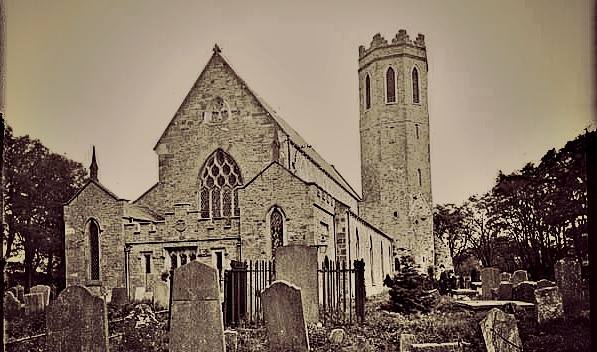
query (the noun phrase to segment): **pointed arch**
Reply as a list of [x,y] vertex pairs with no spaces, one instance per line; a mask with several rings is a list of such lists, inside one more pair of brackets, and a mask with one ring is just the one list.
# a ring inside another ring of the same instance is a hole
[[101,232],[99,224],[96,219],[91,218],[88,222],[87,226],[89,249],[89,276],[90,280],[100,280],[101,263],[100,262],[100,232]]
[[397,102],[396,101],[396,78],[395,71],[391,66],[387,68],[385,80],[386,94],[386,103],[388,104]]
[[277,248],[284,245],[284,216],[281,210],[277,207],[273,207],[269,215],[270,232],[271,240],[271,247],[272,259],[276,260],[275,259],[275,253]]
[[366,74],[365,81],[365,109],[370,109],[371,107],[371,82],[370,75],[368,74]]
[[218,148],[207,158],[203,165],[199,174],[199,198],[198,200],[201,218],[215,218],[236,216],[240,216],[240,210],[238,202],[238,187],[243,186],[243,179],[240,168],[234,159],[230,155],[220,148]]
[[420,96],[419,77],[419,73],[417,67],[413,67],[413,68],[411,76],[412,76],[412,85],[413,103],[420,103]]

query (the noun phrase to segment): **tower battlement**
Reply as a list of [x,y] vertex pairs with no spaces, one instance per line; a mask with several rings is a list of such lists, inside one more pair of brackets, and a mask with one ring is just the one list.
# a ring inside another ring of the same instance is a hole
[[425,50],[425,42],[423,34],[419,33],[414,41],[410,39],[409,35],[405,29],[400,29],[390,43],[379,33],[374,35],[369,47],[367,49],[364,45],[359,46],[359,59],[364,57],[376,49],[381,48],[385,48],[403,46],[409,46]]

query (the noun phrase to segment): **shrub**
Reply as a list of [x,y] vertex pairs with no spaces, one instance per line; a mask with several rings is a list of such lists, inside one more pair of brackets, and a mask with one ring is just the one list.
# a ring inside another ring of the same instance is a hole
[[389,290],[390,299],[388,303],[382,306],[382,308],[391,311],[405,313],[427,312],[431,311],[435,304],[435,298],[425,288],[428,280],[426,276],[419,273],[416,268],[412,257],[408,256],[402,258],[401,269],[388,284],[390,284],[390,292]]

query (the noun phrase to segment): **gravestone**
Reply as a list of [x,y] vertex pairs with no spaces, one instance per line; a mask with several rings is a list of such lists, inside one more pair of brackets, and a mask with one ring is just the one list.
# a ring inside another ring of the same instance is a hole
[[134,297],[134,301],[137,302],[142,302],[145,296],[146,290],[146,288],[144,287],[135,287]]
[[261,292],[261,296],[263,308],[263,315],[269,342],[269,351],[291,351],[298,352],[309,351],[309,344],[302,302],[301,289],[294,285],[285,281],[277,280]]
[[153,292],[145,292],[143,296],[143,300],[142,301],[148,304],[152,304],[153,302]]
[[502,272],[500,275],[500,281],[502,282],[507,281],[505,282],[510,282],[513,275],[507,272]]
[[408,352],[412,351],[412,345],[416,343],[416,338],[414,334],[408,334],[402,333],[400,336],[400,344],[399,351],[402,352]]
[[498,287],[500,282],[500,269],[493,267],[489,267],[481,269],[482,291],[482,297],[487,300],[492,298],[492,294],[491,290]]
[[547,287],[552,287],[557,285],[553,282],[549,280],[544,279],[540,279],[542,280],[537,281],[536,289],[539,289]]
[[303,311],[305,315],[305,321],[309,323],[315,323],[319,321],[319,302],[317,248],[308,246],[298,245],[291,245],[277,248],[276,251],[275,276],[277,280],[284,280],[300,288],[302,297]]
[[564,307],[564,312],[568,315],[574,316],[579,314],[581,309],[582,287],[581,265],[578,261],[572,258],[563,258],[554,264],[555,280],[562,296]]
[[157,281],[154,286],[153,297],[154,305],[159,309],[168,309],[169,305],[169,288],[168,284],[162,281]]
[[464,276],[464,288],[467,289],[471,289],[471,277],[469,276]]
[[50,286],[44,285],[37,285],[32,287],[31,286],[30,293],[42,293],[44,296],[44,302],[45,306],[49,306],[51,290]]
[[499,300],[512,300],[513,296],[512,294],[513,288],[513,287],[512,283],[504,281],[502,281],[498,289],[497,298]]
[[534,292],[537,285],[530,282],[526,281],[513,286],[513,300],[531,303],[535,303],[535,299]]
[[528,281],[528,274],[526,270],[515,270],[513,274],[511,280],[510,280],[513,285],[515,285],[525,281]]
[[17,317],[20,315],[21,308],[21,304],[15,297],[12,291],[7,291],[5,294],[3,304],[4,313],[4,317],[10,319]]
[[101,298],[92,294],[86,287],[76,285],[67,287],[48,308],[46,316],[46,347],[49,352],[77,352],[81,351],[96,352],[108,351],[108,325],[106,302]]
[[192,261],[174,270],[174,282],[172,292],[171,320],[169,336],[169,347],[171,352],[196,351],[203,351],[207,352],[216,351],[225,352],[224,329],[217,271],[212,267],[197,261]]
[[226,347],[226,352],[237,352],[238,350],[238,332],[233,330],[226,330],[224,331]]
[[518,352],[522,351],[522,343],[520,338],[516,321],[514,315],[505,313],[497,308],[492,308],[484,319],[480,322],[482,333],[484,339],[487,352]]
[[548,287],[535,290],[536,308],[537,318],[537,322],[541,324],[562,318],[564,313],[562,297],[557,286],[552,287]]
[[115,305],[123,305],[127,303],[128,303],[128,298],[127,289],[124,287],[114,287],[116,288],[112,288],[111,303]]
[[44,311],[46,306],[45,303],[45,298],[43,293],[31,293],[29,294],[25,294],[24,298],[25,302],[25,310],[26,314],[33,314],[40,313]]
[[24,287],[20,285],[16,285],[15,287],[16,293],[16,298],[22,303],[24,303]]

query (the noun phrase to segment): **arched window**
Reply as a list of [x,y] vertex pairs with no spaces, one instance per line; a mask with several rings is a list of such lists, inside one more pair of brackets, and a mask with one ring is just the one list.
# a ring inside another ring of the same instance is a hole
[[365,109],[370,109],[371,107],[371,86],[370,77],[368,73],[365,78]]
[[283,245],[283,216],[278,208],[274,208],[270,216],[271,243],[272,247],[272,258],[276,259],[275,258],[275,253],[277,248]]
[[99,226],[95,220],[91,220],[89,223],[89,237],[90,259],[90,280],[100,280],[100,254],[99,231]]
[[418,177],[419,186],[422,186],[422,176],[421,169],[417,169]]
[[238,201],[238,188],[243,182],[240,169],[232,157],[221,149],[218,149],[208,157],[200,174],[200,193],[199,191],[201,218],[213,218],[239,216],[240,212]]
[[413,99],[413,103],[418,103],[420,102],[419,95],[419,75],[418,71],[416,67],[414,67],[412,71],[412,85]]
[[393,68],[389,67],[386,73],[386,103],[395,103],[396,101],[396,95],[395,72]]
[[416,139],[419,139],[420,135],[419,134],[419,125],[417,124],[415,124],[416,134]]

